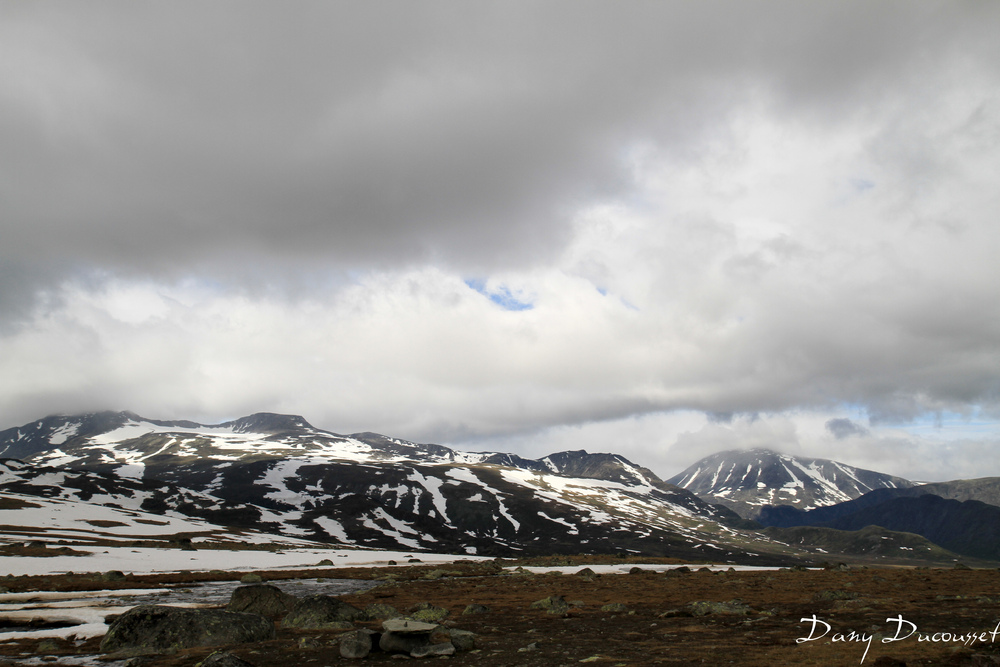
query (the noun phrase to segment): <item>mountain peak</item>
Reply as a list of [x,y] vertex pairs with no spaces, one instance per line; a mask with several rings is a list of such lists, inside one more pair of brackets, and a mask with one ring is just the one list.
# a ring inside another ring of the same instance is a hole
[[275,433],[291,431],[316,430],[302,416],[281,414],[266,412],[259,412],[224,423],[222,426],[231,427],[235,433]]
[[793,456],[762,448],[746,450],[733,450],[721,452],[705,457],[667,481],[692,492],[707,501],[728,506],[747,518],[753,518],[763,505],[788,505],[805,510],[847,501],[879,488],[902,488],[914,486],[910,481],[882,473],[858,468],[831,460]]

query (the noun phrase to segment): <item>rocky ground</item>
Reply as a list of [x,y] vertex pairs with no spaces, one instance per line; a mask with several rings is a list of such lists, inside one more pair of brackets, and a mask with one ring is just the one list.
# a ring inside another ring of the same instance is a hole
[[[308,571],[262,573],[266,581],[280,588],[285,577],[384,578],[376,588],[341,598],[359,609],[378,602],[405,613],[426,602],[449,611],[443,625],[475,633],[475,648],[446,657],[429,658],[469,666],[650,665],[1000,665],[1000,571],[993,569],[935,568],[834,568],[822,570],[708,571],[671,565],[666,573],[647,570],[616,574],[588,574],[586,567],[611,560],[583,557],[531,563],[571,565],[571,574],[540,574],[503,570],[492,564],[459,563],[442,569],[418,565],[392,568],[389,580],[385,568],[320,568]],[[229,652],[256,667],[347,664],[353,661],[341,657],[338,639],[345,631],[287,629],[278,624],[276,639],[228,647]],[[82,590],[92,586],[149,587],[239,575],[203,574],[128,576],[125,581],[96,581],[83,577],[21,577],[0,582],[11,590]],[[99,637],[78,646],[64,640],[33,640],[0,644],[0,665],[69,663],[69,656],[98,653]],[[196,647],[161,656],[133,659],[135,665],[195,667],[214,650]],[[363,661],[382,665],[411,657],[374,651]],[[354,627],[381,630],[381,620],[355,622]],[[463,613],[471,605],[482,605],[478,613]],[[617,561],[626,570],[639,562]]]

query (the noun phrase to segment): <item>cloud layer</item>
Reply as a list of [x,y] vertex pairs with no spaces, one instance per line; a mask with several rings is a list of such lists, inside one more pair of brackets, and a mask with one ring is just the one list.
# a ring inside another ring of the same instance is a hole
[[[864,456],[851,442],[910,442],[914,461],[945,450],[930,437],[881,430],[944,413],[1000,420],[999,210],[1000,154],[1000,7],[987,3],[449,3],[154,4],[41,2],[0,8],[0,414],[10,426],[52,412],[113,407],[164,417],[220,419],[258,410],[291,411],[333,431],[378,430],[403,437],[468,445],[506,443],[529,454],[566,439],[613,451],[632,442],[664,466],[704,447],[755,440],[739,423],[797,424],[786,444],[817,454]],[[975,437],[972,448],[998,442],[996,432]],[[651,444],[651,424],[675,424]],[[616,444],[601,423],[619,427]]]

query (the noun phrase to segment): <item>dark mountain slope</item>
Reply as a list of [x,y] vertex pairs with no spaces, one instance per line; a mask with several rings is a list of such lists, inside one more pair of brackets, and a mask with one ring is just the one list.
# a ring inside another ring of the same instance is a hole
[[1000,561],[1000,508],[974,500],[960,501],[927,494],[912,497],[890,490],[879,490],[852,501],[835,506],[802,512],[789,508],[765,508],[758,520],[765,525],[785,527],[796,526],[819,526],[844,530],[857,530],[873,524],[887,529],[920,535],[934,543],[958,554]]

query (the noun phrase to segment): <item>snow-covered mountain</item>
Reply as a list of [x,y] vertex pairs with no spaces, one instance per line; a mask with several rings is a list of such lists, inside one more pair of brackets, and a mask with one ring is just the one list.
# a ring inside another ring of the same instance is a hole
[[133,545],[137,542],[178,546],[190,542],[201,544],[263,544],[287,546],[316,546],[314,542],[281,536],[275,532],[281,526],[273,525],[268,533],[235,528],[233,524],[262,525],[259,512],[254,508],[232,505],[215,498],[151,480],[118,479],[111,475],[86,471],[37,466],[11,459],[0,459],[0,523],[3,527],[0,544],[40,542],[49,545]]
[[696,494],[708,502],[725,505],[745,517],[753,519],[764,505],[790,505],[803,510],[832,505],[854,499],[873,490],[883,488],[905,488],[915,485],[910,481],[897,477],[851,466],[831,460],[795,457],[764,449],[723,451],[704,458],[667,481]]
[[[653,473],[616,455],[564,452],[536,461],[505,454],[459,452],[442,446],[413,443],[370,433],[340,435],[314,428],[301,417],[263,413],[216,425],[149,420],[128,412],[50,417],[0,433],[0,455],[32,464],[109,473],[122,480],[158,484],[210,499],[231,512],[234,525],[344,545],[491,555],[633,551],[688,557],[747,560],[746,545],[753,544],[755,553],[767,552],[767,543],[734,527],[738,517],[656,477]],[[170,506],[182,513],[198,504],[181,502]]]

